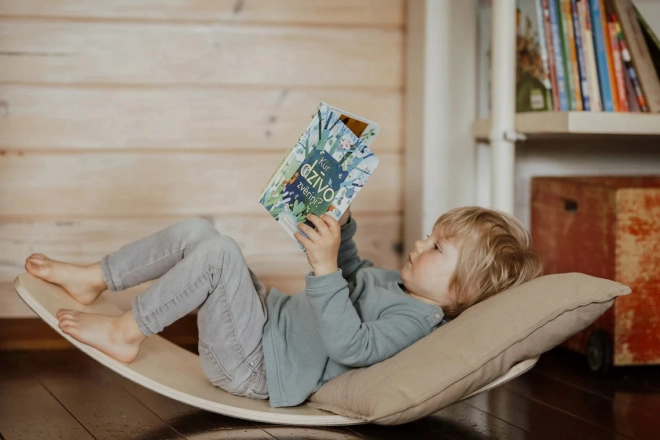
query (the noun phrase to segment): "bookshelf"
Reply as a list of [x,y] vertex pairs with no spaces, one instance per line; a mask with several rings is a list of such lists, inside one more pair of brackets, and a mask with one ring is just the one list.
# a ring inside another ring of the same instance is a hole
[[494,208],[513,214],[514,204],[515,142],[527,138],[563,138],[575,136],[618,136],[637,137],[660,136],[660,113],[584,112],[543,112],[515,113],[515,76],[516,56],[515,51],[516,35],[515,26],[516,0],[493,0],[492,8],[491,49],[492,62],[491,79],[491,108],[496,110],[491,112],[492,118],[475,120],[472,125],[472,135],[476,140],[490,142],[492,153],[492,204]]
[[[602,135],[641,136],[660,136],[660,114],[642,113],[589,112],[532,112],[528,113],[517,113],[514,118],[514,131],[530,138],[558,138],[575,135],[585,135],[598,136]],[[474,122],[472,129],[473,136],[480,141],[488,140],[492,124],[490,119],[479,119]]]

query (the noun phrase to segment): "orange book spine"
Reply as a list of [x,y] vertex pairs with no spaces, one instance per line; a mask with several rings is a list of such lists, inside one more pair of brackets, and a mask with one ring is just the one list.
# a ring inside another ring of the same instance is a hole
[[609,72],[609,79],[612,96],[614,111],[620,111],[619,94],[617,86],[617,82],[615,76],[612,48],[611,42],[609,36],[609,29],[605,4],[605,0],[600,0],[602,25],[606,49],[608,70]]
[[608,23],[609,36],[611,41],[613,62],[619,102],[619,112],[629,112],[627,101],[625,82],[621,49],[618,40],[618,35],[616,23],[612,21]]

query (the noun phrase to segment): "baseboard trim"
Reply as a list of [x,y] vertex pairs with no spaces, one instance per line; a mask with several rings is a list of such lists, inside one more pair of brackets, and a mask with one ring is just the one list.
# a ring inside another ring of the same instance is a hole
[[[35,318],[2,318],[0,322],[0,351],[35,350],[53,350],[74,349],[75,347],[60,335],[41,319]],[[189,314],[164,329],[159,335],[176,344],[182,346],[196,345],[198,340],[197,314]]]

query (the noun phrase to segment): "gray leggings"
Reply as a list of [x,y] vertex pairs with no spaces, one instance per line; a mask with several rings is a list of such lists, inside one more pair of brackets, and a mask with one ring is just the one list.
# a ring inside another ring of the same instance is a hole
[[240,248],[233,239],[219,233],[209,221],[201,218],[191,218],[135,241],[102,258],[101,263],[104,277],[109,290],[123,290],[153,279],[158,279],[142,293],[133,299],[132,308],[134,318],[145,335],[153,335],[198,307],[199,354],[202,368],[211,383],[233,394],[260,399],[268,399],[262,344],[263,328],[267,318],[265,302],[266,288],[247,266]]

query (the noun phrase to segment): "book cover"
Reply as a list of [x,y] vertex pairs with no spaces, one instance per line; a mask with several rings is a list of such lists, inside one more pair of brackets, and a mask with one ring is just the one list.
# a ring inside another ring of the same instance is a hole
[[601,98],[603,110],[608,111],[614,111],[614,104],[610,82],[610,76],[608,62],[608,58],[605,34],[605,30],[603,26],[603,11],[601,11],[601,5],[600,0],[589,0],[591,19],[599,80]]
[[589,94],[591,111],[601,111],[602,107],[597,66],[593,41],[593,33],[591,24],[588,0],[577,0],[578,13],[581,24],[582,32],[582,41],[584,49],[587,68],[587,75],[589,87]]
[[548,65],[548,71],[550,75],[551,83],[551,88],[553,103],[553,109],[556,111],[560,111],[560,98],[558,92],[558,88],[555,61],[554,49],[552,42],[552,34],[549,7],[549,0],[541,0],[543,17],[544,37],[545,46],[547,51]]
[[578,7],[577,6],[577,0],[570,0],[573,25],[573,30],[578,64],[579,80],[582,102],[583,111],[591,111],[586,61],[582,39],[582,30],[580,24]]
[[569,75],[571,75],[572,92],[575,104],[575,110],[582,111],[583,107],[581,87],[577,50],[577,44],[575,39],[572,9],[571,4],[571,0],[561,0],[562,12],[562,20],[564,28],[564,34],[568,43],[568,49],[571,62],[569,66]]
[[548,4],[549,8],[552,36],[552,44],[554,49],[555,61],[555,71],[557,78],[558,92],[560,99],[560,111],[570,111],[569,96],[567,88],[566,70],[563,52],[563,45],[560,33],[559,21],[560,21],[557,0],[549,0]]
[[322,102],[312,117],[312,121],[295,144],[287,152],[260,195],[259,202],[284,229],[303,251],[307,251],[294,236],[295,231],[307,236],[297,227],[299,223],[307,222],[313,226],[305,217],[309,214],[315,214],[319,216],[326,213],[338,220],[354,199],[378,165],[378,159],[369,147],[379,132],[379,128],[377,124],[326,104]]
[[641,28],[630,0],[612,0],[614,7],[614,12],[618,20],[624,36],[624,40],[626,45],[640,85],[644,96],[646,105],[651,112],[660,112],[660,82],[654,66]]
[[517,57],[516,70],[516,112],[544,111],[553,110],[551,90],[552,86],[549,74],[547,55],[543,41],[543,28],[542,13],[540,1],[534,0],[517,0],[516,21],[517,26],[516,39],[516,53]]

